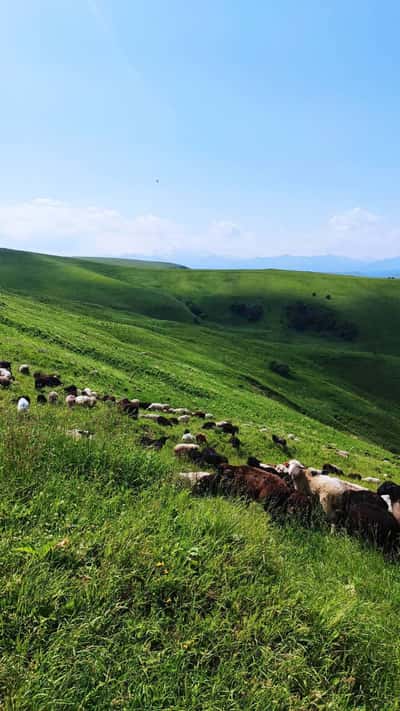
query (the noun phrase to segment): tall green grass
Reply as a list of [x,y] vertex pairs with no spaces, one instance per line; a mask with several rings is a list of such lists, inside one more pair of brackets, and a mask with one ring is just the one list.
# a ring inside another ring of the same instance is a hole
[[75,442],[57,430],[46,413],[33,423],[27,418],[11,418],[1,433],[1,561],[1,686],[5,708],[38,709],[66,708],[199,709],[395,709],[399,707],[400,667],[398,606],[400,601],[400,568],[345,537],[271,524],[261,507],[216,499],[196,499],[174,482],[162,457],[138,450],[117,422],[107,431],[97,422],[97,439]]

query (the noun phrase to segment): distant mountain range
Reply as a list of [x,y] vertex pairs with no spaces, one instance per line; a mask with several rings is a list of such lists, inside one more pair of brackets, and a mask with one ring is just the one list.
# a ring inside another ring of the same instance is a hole
[[[238,259],[221,256],[198,256],[190,253],[179,252],[174,257],[174,261],[193,269],[213,269],[256,270],[268,269],[317,272],[348,275],[379,277],[400,277],[400,257],[378,260],[360,260],[333,255],[311,256],[312,257],[284,255],[276,257],[264,257],[248,259]],[[130,259],[130,255],[124,255],[124,259]]]

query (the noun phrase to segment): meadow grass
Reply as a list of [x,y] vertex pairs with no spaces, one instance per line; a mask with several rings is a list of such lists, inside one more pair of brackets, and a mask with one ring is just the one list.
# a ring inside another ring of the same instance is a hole
[[[309,531],[292,523],[272,522],[261,506],[219,498],[195,498],[177,481],[176,472],[194,468],[173,458],[172,447],[182,438],[183,424],[166,430],[146,420],[133,421],[103,403],[92,411],[36,405],[32,378],[18,375],[10,391],[0,391],[0,586],[0,702],[5,709],[145,709],[213,711],[278,709],[294,711],[313,709],[391,711],[400,708],[400,650],[399,641],[400,566],[359,542],[340,534],[332,536],[322,523]],[[131,265],[62,260],[56,263],[26,256],[30,296],[19,292],[13,253],[0,267],[4,277],[0,308],[1,358],[49,371],[59,371],[65,384],[72,382],[121,396],[168,401],[173,405],[211,410],[217,418],[230,418],[240,426],[241,449],[234,453],[227,436],[211,432],[208,441],[235,464],[252,455],[273,463],[291,456],[318,467],[328,460],[350,472],[399,480],[398,367],[396,336],[380,319],[381,356],[371,350],[372,329],[361,299],[371,281],[371,299],[387,303],[387,318],[394,318],[398,287],[391,282],[306,275],[192,273],[186,270],[140,270]],[[330,290],[346,317],[357,318],[363,332],[356,344],[286,332],[278,317],[283,304],[313,286],[321,293]],[[271,321],[255,325],[233,324],[227,305],[240,294],[264,299],[271,305]],[[214,293],[215,317],[195,324],[186,299],[206,306]],[[142,450],[140,437],[164,434],[171,436],[161,453]],[[283,379],[267,367],[272,358],[290,363],[294,378]],[[14,399],[23,393],[32,396],[32,408],[26,417],[17,414]],[[168,291],[176,320],[162,320],[157,308]],[[272,443],[271,434],[296,436],[284,453]],[[154,319],[129,292],[129,279],[135,289],[151,290],[143,295]],[[65,433],[72,428],[90,429],[94,438],[75,441]],[[63,279],[54,290],[48,272],[51,266],[63,272]],[[345,460],[337,454],[338,448],[350,452]],[[188,426],[197,432],[198,421]]]
[[1,561],[1,686],[5,708],[38,709],[69,708],[196,709],[397,709],[400,690],[400,662],[399,639],[400,567],[345,536],[331,536],[325,528],[308,531],[293,525],[279,526],[270,522],[262,507],[218,498],[198,499],[177,484],[165,456],[139,450],[131,435],[134,423],[98,414],[95,439],[75,442],[60,427],[70,425],[70,414],[59,410],[56,415],[44,410],[36,418],[11,416],[1,425]]

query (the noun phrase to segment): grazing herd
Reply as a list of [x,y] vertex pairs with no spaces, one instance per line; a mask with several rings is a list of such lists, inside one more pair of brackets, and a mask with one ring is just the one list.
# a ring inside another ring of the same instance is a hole
[[[193,432],[185,428],[180,442],[174,445],[174,457],[193,463],[199,471],[182,472],[178,477],[189,484],[196,495],[220,495],[240,498],[261,503],[274,519],[280,520],[284,517],[292,517],[309,526],[321,514],[333,528],[340,528],[377,546],[387,553],[400,553],[400,486],[392,482],[381,483],[376,477],[363,477],[355,473],[347,474],[352,482],[342,479],[343,471],[333,464],[324,464],[321,470],[308,467],[293,459],[282,464],[268,464],[251,455],[246,464],[234,465],[229,463],[228,458],[209,445],[206,434],[213,431],[230,436],[228,443],[236,453],[240,452],[239,427],[228,420],[216,421],[212,413],[180,407],[174,408],[167,403],[145,402],[138,399],[118,398],[108,394],[101,395],[87,387],[82,389],[73,384],[64,386],[58,374],[35,371],[33,375],[38,405],[58,405],[61,395],[54,388],[63,386],[65,406],[70,409],[77,407],[92,408],[100,401],[117,407],[122,414],[137,421],[139,417],[165,427],[197,421],[199,431]],[[9,388],[15,382],[10,361],[0,361],[0,388]],[[166,444],[170,436],[153,437],[145,433],[139,442],[143,447],[160,451]],[[29,395],[22,395],[16,401],[18,412],[25,413],[29,411],[31,403]],[[94,434],[86,430],[68,430],[66,434],[74,439],[91,438]],[[279,450],[287,452],[287,440],[273,434],[272,441]],[[31,376],[29,364],[19,365],[18,372],[21,377]],[[353,480],[380,485],[375,493]],[[338,455],[348,456],[347,452],[337,450]],[[51,388],[46,397],[45,388]],[[296,439],[288,434],[288,439]]]
[[351,535],[356,535],[377,546],[387,553],[400,553],[400,486],[391,482],[384,482],[375,493],[363,487],[324,473],[324,469],[319,470],[303,466],[299,461],[293,460],[277,466],[263,464],[253,457],[249,457],[247,465],[231,465],[227,463],[220,463],[214,473],[206,472],[185,472],[180,474],[180,478],[187,481],[193,488],[193,492],[199,495],[212,494],[241,497],[249,501],[261,502],[272,517],[293,516],[306,525],[310,525],[313,513],[319,511],[334,528],[341,528]]

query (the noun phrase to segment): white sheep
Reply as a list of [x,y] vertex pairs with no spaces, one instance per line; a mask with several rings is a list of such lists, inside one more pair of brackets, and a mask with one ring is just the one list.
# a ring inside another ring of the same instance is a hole
[[335,512],[335,505],[343,493],[348,490],[355,491],[366,490],[365,488],[327,475],[323,475],[319,470],[308,469],[296,460],[291,460],[288,467],[289,473],[297,490],[307,495],[314,495],[318,496],[322,507],[329,521],[334,522],[336,517]]
[[205,478],[211,476],[211,472],[198,471],[200,472],[183,472],[178,474],[179,479],[190,486],[194,486],[198,482]]
[[179,443],[181,444],[177,444],[174,448],[174,452],[175,456],[184,456],[187,454],[191,452],[195,452],[199,450],[199,445],[190,443]]
[[55,391],[51,391],[48,395],[48,402],[51,404],[55,404],[58,402],[59,396],[57,392]]
[[146,408],[150,411],[159,411],[164,412],[169,410],[170,409],[170,405],[165,403],[152,403]]
[[3,377],[11,380],[12,376],[12,374],[10,370],[6,368],[1,367],[0,370],[0,377]]
[[91,396],[84,395],[80,395],[75,398],[75,404],[79,406],[91,408],[95,406],[97,401],[95,397]]
[[182,442],[191,443],[195,443],[196,441],[196,439],[194,435],[189,432],[187,432],[183,434],[182,438]]
[[19,366],[19,373],[25,375],[30,375],[30,370],[29,365],[25,364],[23,364]]
[[178,422],[182,423],[186,423],[190,421],[190,415],[182,415],[178,417]]
[[214,415],[212,413],[208,412],[206,412],[205,415],[205,419],[214,419]]
[[26,412],[29,410],[30,406],[30,398],[27,396],[23,396],[18,399],[17,404],[17,411],[20,412]]
[[75,405],[76,400],[76,396],[72,394],[68,394],[65,399],[65,402],[68,407],[71,408]]

